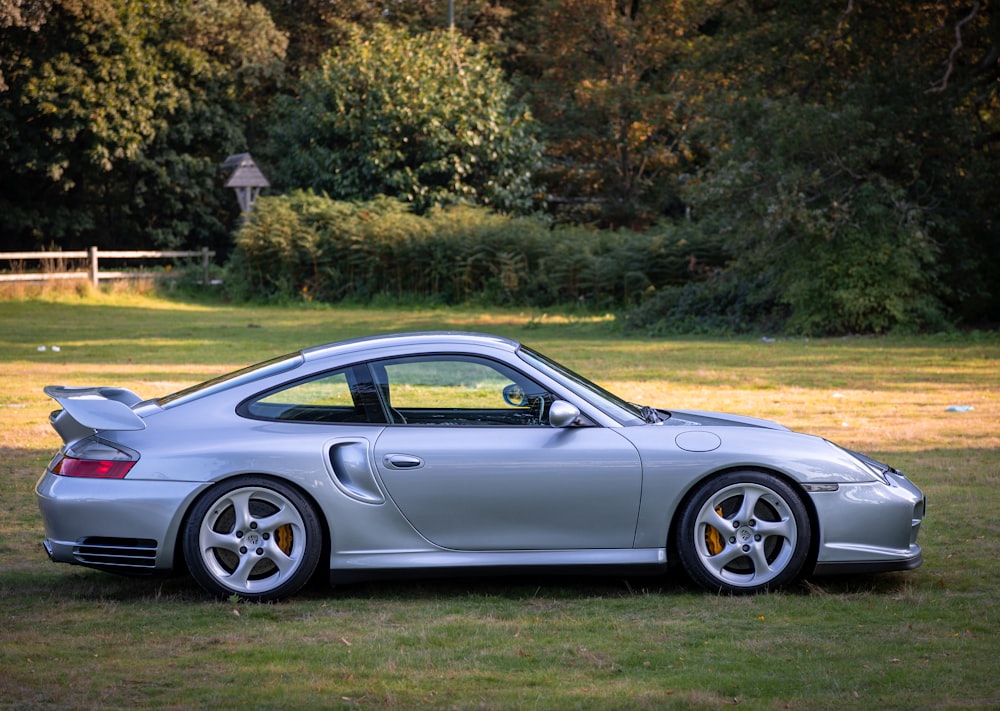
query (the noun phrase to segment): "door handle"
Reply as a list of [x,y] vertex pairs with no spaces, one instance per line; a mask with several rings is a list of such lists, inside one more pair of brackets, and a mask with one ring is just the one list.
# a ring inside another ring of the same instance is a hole
[[394,469],[414,469],[422,467],[424,463],[420,458],[411,455],[399,454],[388,454],[383,457],[383,463],[387,468]]

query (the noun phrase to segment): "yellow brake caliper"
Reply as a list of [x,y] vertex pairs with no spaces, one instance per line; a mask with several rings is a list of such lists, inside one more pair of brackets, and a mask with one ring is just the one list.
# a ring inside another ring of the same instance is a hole
[[293,534],[291,525],[286,524],[275,530],[275,541],[280,550],[281,550],[287,555],[291,554],[293,542]]
[[[710,555],[716,555],[722,551],[724,547],[724,540],[721,533],[713,526],[707,524],[705,532],[705,542]],[[722,516],[722,508],[719,506],[715,508],[716,513]]]

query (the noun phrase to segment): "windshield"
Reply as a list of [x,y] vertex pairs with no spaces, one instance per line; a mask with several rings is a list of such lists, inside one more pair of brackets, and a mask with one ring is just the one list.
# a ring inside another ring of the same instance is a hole
[[566,381],[577,390],[582,390],[584,395],[597,396],[586,398],[609,416],[620,421],[626,421],[632,419],[646,420],[640,407],[626,401],[621,398],[562,365],[525,346],[521,346],[518,351],[519,355],[526,361],[559,380]]
[[304,362],[303,356],[299,352],[282,356],[229,373],[179,391],[156,400],[157,405],[164,408],[173,406],[252,381],[291,370]]

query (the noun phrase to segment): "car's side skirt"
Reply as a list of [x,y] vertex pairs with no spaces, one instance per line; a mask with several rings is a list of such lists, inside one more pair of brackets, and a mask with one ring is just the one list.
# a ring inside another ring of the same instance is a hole
[[661,574],[667,570],[666,552],[664,548],[647,549],[605,549],[538,551],[504,551],[482,552],[447,551],[423,551],[380,553],[336,554],[331,563],[330,580],[332,585],[376,579],[403,578],[458,577],[476,575],[555,574],[573,574],[577,573],[604,574],[610,573],[638,575]]

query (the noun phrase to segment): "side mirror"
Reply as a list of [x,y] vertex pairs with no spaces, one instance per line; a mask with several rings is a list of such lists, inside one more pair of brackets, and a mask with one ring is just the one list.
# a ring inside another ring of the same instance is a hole
[[579,419],[581,414],[579,409],[570,403],[562,400],[555,400],[551,405],[549,409],[549,424],[554,427],[567,427],[576,423]]
[[528,405],[528,397],[521,385],[512,383],[503,388],[503,400],[509,405],[515,407],[522,407]]

